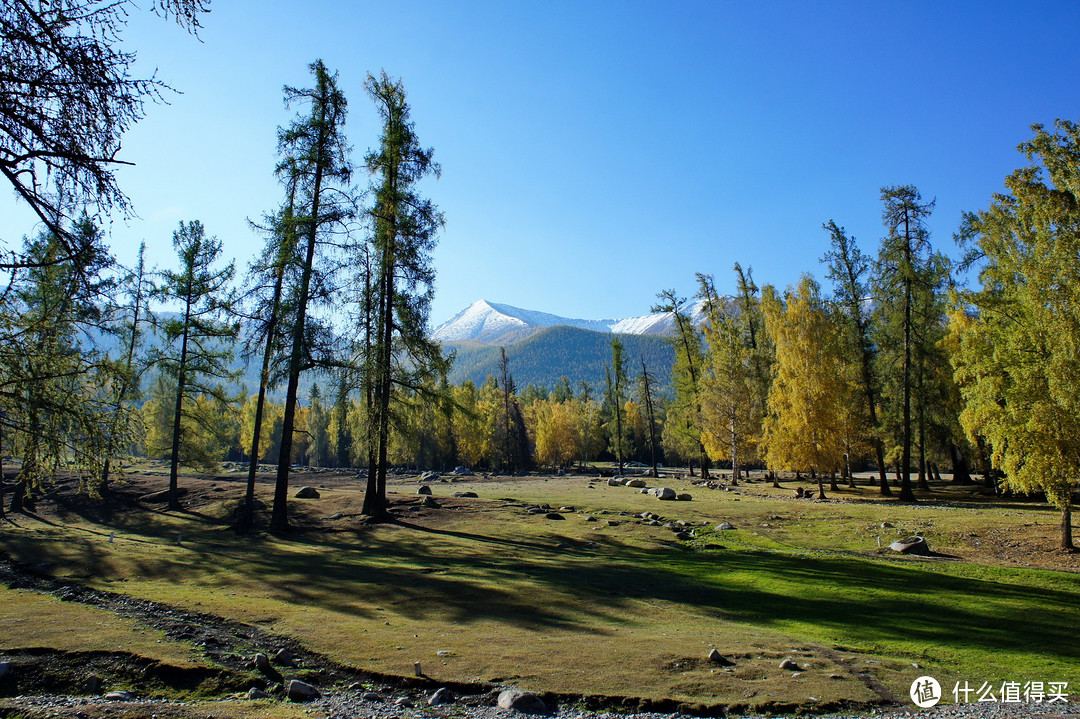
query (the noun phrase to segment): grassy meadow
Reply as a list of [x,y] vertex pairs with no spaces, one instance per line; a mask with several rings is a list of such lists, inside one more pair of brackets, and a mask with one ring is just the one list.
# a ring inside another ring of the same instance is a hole
[[[322,488],[320,499],[291,501],[295,533],[238,539],[227,526],[241,489],[240,474],[183,479],[190,491],[184,511],[168,512],[160,506],[59,498],[39,506],[39,515],[14,517],[1,536],[0,547],[17,559],[90,586],[210,613],[291,637],[341,663],[384,674],[411,676],[415,661],[435,681],[485,682],[561,694],[648,698],[740,707],[824,707],[903,700],[913,678],[929,673],[950,693],[954,682],[1065,681],[1080,687],[1080,577],[1075,556],[1056,553],[1058,514],[1043,504],[989,500],[968,488],[937,487],[916,506],[880,500],[874,488],[843,489],[824,503],[793,499],[791,479],[779,490],[760,480],[727,492],[692,486],[686,478],[657,482],[694,496],[690,502],[661,502],[634,489],[587,477],[478,478],[431,485],[440,508],[421,507],[416,478],[394,480],[391,489],[397,524],[369,526],[361,523],[362,488],[351,478],[313,474],[302,481]],[[6,615],[17,619],[0,623],[0,648],[126,646],[130,651],[174,663],[205,661],[196,647],[168,641],[133,623],[84,606],[10,588],[2,593]],[[918,532],[941,557],[905,558],[878,546]],[[695,538],[679,541],[671,529],[643,523],[641,511],[693,526]],[[160,489],[163,478],[133,476],[123,495]],[[558,521],[528,510],[534,505],[568,508]],[[714,646],[735,665],[724,668],[705,659]],[[795,658],[800,671],[778,669],[787,656]],[[269,504],[272,486],[260,484],[259,496]],[[479,498],[451,498],[456,491],[475,491]],[[735,529],[714,529],[723,520]]]

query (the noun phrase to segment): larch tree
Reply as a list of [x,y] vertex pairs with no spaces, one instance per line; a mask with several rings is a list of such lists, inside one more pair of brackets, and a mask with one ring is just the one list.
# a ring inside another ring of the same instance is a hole
[[879,310],[884,318],[879,324],[887,341],[886,351],[878,356],[890,365],[883,374],[896,378],[899,395],[899,440],[900,456],[898,464],[901,483],[899,501],[915,502],[916,498],[912,489],[910,475],[912,455],[912,396],[917,384],[916,361],[917,357],[916,294],[926,283],[926,266],[931,252],[927,220],[934,207],[934,201],[924,202],[918,190],[913,185],[882,187],[883,221],[887,232],[879,251],[876,294]]
[[445,218],[435,205],[419,193],[418,184],[428,176],[439,177],[440,169],[433,159],[433,149],[420,146],[402,84],[383,73],[377,78],[369,74],[365,86],[383,124],[379,147],[368,152],[364,163],[373,180],[371,191],[373,202],[368,211],[372,232],[375,321],[371,364],[373,399],[371,422],[374,466],[370,468],[363,512],[377,521],[387,518],[386,483],[392,407],[395,386],[425,392],[423,379],[447,373],[448,365],[439,345],[426,335],[435,275],[430,259]]
[[991,448],[993,466],[1004,473],[1004,484],[1020,492],[1044,492],[1047,500],[1061,511],[1061,547],[1074,552],[1071,521],[1072,496],[1080,482],[1080,378],[1076,360],[1080,337],[1080,125],[1058,119],[1055,133],[1034,124],[1035,137],[1019,146],[1031,164],[1012,173],[1005,181],[1007,193],[994,196],[988,209],[965,217],[966,233],[980,254],[980,289],[959,295],[960,308],[951,315],[952,361],[965,405],[960,420],[974,442],[984,438]]
[[817,283],[805,275],[797,289],[782,301],[773,288],[766,285],[763,295],[765,328],[776,348],[774,378],[769,395],[769,414],[765,419],[761,443],[766,461],[770,468],[786,470],[809,470],[818,477],[820,496],[824,496],[820,473],[837,471],[842,467],[845,448],[843,426],[844,402],[848,395],[836,327],[830,322]]
[[297,196],[293,211],[297,234],[296,243],[297,268],[294,281],[288,288],[292,308],[287,326],[291,335],[287,342],[287,383],[281,445],[270,526],[273,532],[288,531],[288,484],[297,419],[299,379],[301,373],[318,365],[316,343],[325,333],[311,310],[316,301],[329,301],[332,291],[329,285],[328,272],[317,264],[326,255],[326,246],[334,242],[334,234],[352,217],[354,201],[349,183],[352,171],[344,130],[347,102],[338,86],[337,75],[330,72],[320,59],[309,66],[315,83],[311,88],[284,87],[286,107],[298,103],[304,108],[287,128],[279,130],[279,152],[282,156],[278,171],[291,183],[295,183]]
[[878,381],[874,373],[875,347],[871,338],[870,322],[872,315],[866,304],[871,298],[871,259],[859,250],[854,237],[848,236],[843,228],[831,220],[823,226],[830,236],[831,249],[823,257],[828,269],[827,276],[833,283],[834,301],[840,306],[845,338],[859,369],[859,379],[868,424],[867,433],[875,455],[879,478],[879,493],[884,496],[893,495],[888,483],[883,444],[879,428]]
[[700,334],[684,311],[685,298],[680,298],[673,289],[660,291],[657,296],[660,302],[652,308],[653,312],[671,313],[675,325],[674,332],[669,339],[677,357],[672,369],[672,384],[675,395],[673,406],[669,410],[669,421],[665,423],[664,433],[665,443],[679,450],[678,454],[689,457],[696,453],[700,460],[702,478],[709,478],[708,456],[701,439],[701,408],[699,383],[703,359]]
[[643,353],[640,358],[641,362],[641,372],[638,383],[638,395],[645,408],[645,415],[649,445],[649,452],[652,477],[658,477],[658,458],[657,419],[656,405],[654,397],[655,380],[649,371]]
[[235,401],[225,388],[239,376],[230,366],[233,356],[232,344],[238,335],[239,324],[223,321],[232,308],[234,298],[229,288],[234,272],[233,262],[221,268],[214,267],[221,253],[222,244],[216,237],[207,237],[202,223],[196,220],[186,223],[182,221],[172,237],[179,260],[179,271],[162,271],[162,281],[155,293],[161,300],[179,304],[179,315],[161,322],[164,346],[157,349],[153,362],[175,382],[170,459],[169,507],[179,509],[178,476],[180,463],[192,458],[182,456],[183,434],[193,432],[220,435],[222,429],[209,411],[211,403],[222,405]]

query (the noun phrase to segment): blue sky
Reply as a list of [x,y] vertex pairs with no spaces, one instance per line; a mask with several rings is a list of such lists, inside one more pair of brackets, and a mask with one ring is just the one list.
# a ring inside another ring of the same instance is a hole
[[[879,187],[911,183],[938,203],[931,224],[935,245],[949,250],[962,211],[983,208],[1008,173],[1025,162],[1014,147],[1030,135],[1030,123],[1080,118],[1080,59],[1075,40],[1080,4],[1073,2],[748,3],[663,1],[341,2],[218,2],[197,39],[147,13],[133,12],[124,41],[139,53],[139,66],[183,92],[158,105],[125,137],[123,157],[137,164],[119,175],[140,217],[111,225],[112,247],[122,261],[130,261],[140,240],[146,239],[153,263],[172,266],[171,234],[179,220],[200,219],[242,267],[262,243],[245,222],[275,208],[283,196],[272,175],[277,129],[292,117],[281,105],[282,85],[308,85],[308,64],[317,57],[337,71],[349,104],[348,135],[357,164],[378,136],[377,117],[361,86],[367,73],[385,70],[405,83],[419,137],[443,166],[442,178],[423,186],[448,219],[434,258],[438,274],[432,320],[435,325],[478,298],[590,320],[644,314],[664,287],[692,294],[695,271],[715,274],[720,291],[732,290],[732,263],[752,266],[758,282],[786,286],[806,271],[823,276],[818,260],[828,246],[820,224],[834,218],[873,253],[881,236]],[[31,231],[28,218],[0,197],[4,239]]]

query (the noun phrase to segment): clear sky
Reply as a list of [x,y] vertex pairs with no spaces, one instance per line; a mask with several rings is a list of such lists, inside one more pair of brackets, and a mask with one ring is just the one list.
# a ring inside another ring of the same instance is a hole
[[[693,293],[695,271],[715,274],[720,292],[732,291],[732,263],[752,266],[757,281],[786,287],[806,271],[823,276],[818,260],[828,246],[820,224],[834,218],[873,253],[881,235],[879,190],[882,185],[913,184],[938,203],[931,225],[935,244],[949,251],[962,211],[982,208],[1024,158],[1014,150],[1035,122],[1080,118],[1080,2],[735,2],[558,0],[309,2],[216,0],[198,39],[146,12],[133,12],[124,42],[139,53],[138,67],[183,92],[148,108],[148,116],[126,135],[122,157],[137,164],[119,176],[140,217],[111,227],[112,247],[126,263],[144,238],[157,265],[172,266],[171,234],[179,220],[200,219],[242,267],[262,243],[245,222],[277,207],[283,195],[273,176],[277,129],[293,116],[282,106],[282,85],[308,86],[308,64],[318,57],[336,71],[349,103],[348,135],[357,165],[378,136],[376,112],[361,88],[367,73],[383,70],[404,81],[420,141],[434,148],[444,175],[423,188],[447,215],[435,260],[438,275],[432,321],[436,325],[478,298],[589,320],[645,314],[663,287]],[[0,200],[5,240],[33,229],[6,194]]]

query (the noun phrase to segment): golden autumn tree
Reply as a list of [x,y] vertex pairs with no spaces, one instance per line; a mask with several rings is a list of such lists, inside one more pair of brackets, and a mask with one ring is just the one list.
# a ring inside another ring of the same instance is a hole
[[967,216],[961,236],[967,239],[980,270],[981,289],[961,295],[961,310],[951,316],[952,361],[964,404],[960,420],[972,440],[980,436],[991,446],[993,467],[1004,472],[1004,484],[1018,491],[1045,493],[1047,500],[1061,511],[1061,547],[1072,551],[1071,505],[1080,477],[1080,373],[1077,358],[1080,341],[1080,125],[1058,120],[1054,134],[1034,124],[1035,137],[1019,147],[1031,163],[1006,178],[1007,193],[994,196],[989,209]]
[[843,463],[845,450],[845,432],[844,421],[851,395],[847,372],[838,349],[842,340],[835,324],[830,321],[817,283],[810,276],[804,276],[797,289],[782,301],[772,286],[766,286],[762,292],[766,331],[775,347],[774,379],[768,397],[769,413],[764,422],[761,444],[766,462],[773,470],[810,470],[814,473],[839,471]]

